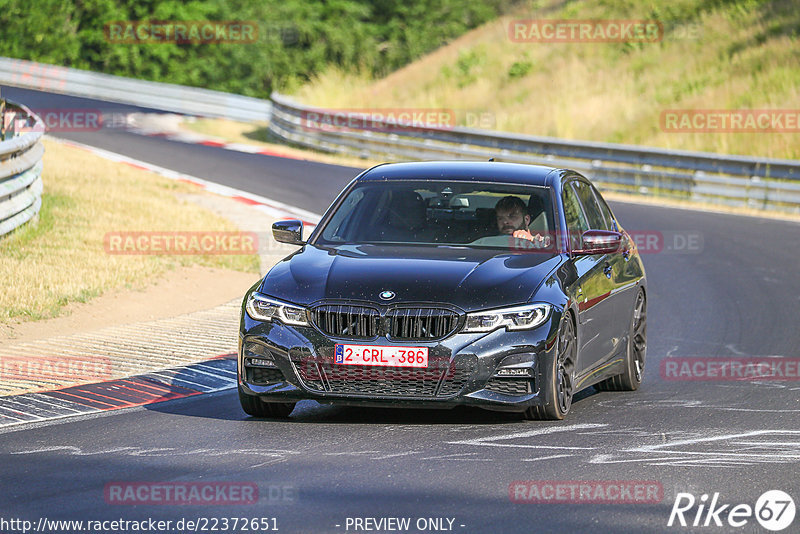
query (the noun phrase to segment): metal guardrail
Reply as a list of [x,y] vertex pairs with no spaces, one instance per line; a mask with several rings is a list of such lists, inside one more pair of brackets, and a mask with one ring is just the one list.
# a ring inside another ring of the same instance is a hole
[[139,106],[182,114],[225,118],[242,121],[268,121],[271,111],[271,101],[222,92],[157,82],[153,82],[16,59],[0,57],[0,83],[12,86]]
[[487,159],[493,157],[499,160],[572,168],[584,173],[604,189],[632,193],[665,195],[708,202],[800,213],[800,161],[783,160],[661,149],[629,145],[576,141],[464,128],[402,127],[388,123],[385,128],[355,129],[331,128],[329,124],[315,123],[309,120],[310,112],[329,117],[337,110],[323,110],[295,103],[285,96],[275,93],[270,101],[196,88],[145,81],[14,59],[0,58],[0,83],[16,86],[135,105],[183,114],[220,117],[250,122],[268,119],[270,132],[284,141],[323,151],[390,160],[437,159]]
[[[575,169],[589,177],[603,189],[622,192],[665,195],[707,202],[800,213],[800,161],[721,155],[710,153],[665,150],[640,146],[566,140],[456,127],[450,128],[416,127],[370,121],[370,129],[335,128],[329,120],[337,115],[337,110],[327,110],[301,105],[275,92],[269,129],[272,134],[287,142],[324,151],[366,158],[405,160],[444,158],[449,159],[488,159],[493,157],[500,161],[517,162]],[[338,111],[343,120],[352,117],[352,112]]]
[[43,185],[41,176],[44,147],[41,141],[45,128],[43,121],[23,105],[4,101],[4,111],[2,115],[4,141],[0,139],[0,237],[17,228],[37,215],[41,207]]

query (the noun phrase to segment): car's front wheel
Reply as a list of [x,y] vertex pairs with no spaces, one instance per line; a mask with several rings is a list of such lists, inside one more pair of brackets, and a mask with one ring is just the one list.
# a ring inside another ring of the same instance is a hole
[[537,420],[562,420],[567,414],[571,406],[573,393],[573,381],[574,365],[577,352],[576,337],[571,317],[568,312],[563,318],[559,327],[556,351],[553,360],[547,366],[543,374],[543,383],[541,388],[542,404],[528,408],[525,413],[526,418]]
[[278,418],[282,419],[288,417],[295,407],[295,403],[287,403],[267,402],[263,401],[258,397],[244,393],[240,385],[238,388],[239,398],[242,408],[247,414],[254,417],[267,418]]

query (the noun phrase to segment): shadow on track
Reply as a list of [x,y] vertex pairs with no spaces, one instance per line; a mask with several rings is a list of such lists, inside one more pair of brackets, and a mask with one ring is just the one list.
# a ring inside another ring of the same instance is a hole
[[[408,408],[339,406],[319,403],[311,400],[300,401],[288,419],[258,418],[248,416],[242,410],[234,387],[223,391],[202,395],[194,395],[174,401],[168,396],[163,397],[164,402],[157,402],[144,406],[148,410],[168,414],[209,419],[236,421],[271,421],[289,423],[360,424],[393,424],[416,425],[462,424],[492,425],[501,424],[513,424],[523,421],[522,415],[517,413],[496,412],[473,407],[461,406],[450,409],[426,409]],[[172,381],[176,385],[198,380],[198,371],[195,365],[176,371]],[[588,388],[574,395],[573,406],[598,393],[592,388]],[[218,361],[220,365],[235,371],[235,361],[228,359]]]

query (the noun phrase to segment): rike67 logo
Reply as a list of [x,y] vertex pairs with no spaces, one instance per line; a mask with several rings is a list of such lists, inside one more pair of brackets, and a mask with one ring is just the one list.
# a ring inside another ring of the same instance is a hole
[[791,496],[780,490],[768,490],[757,499],[754,508],[748,504],[721,504],[719,493],[715,492],[709,501],[709,494],[702,494],[698,500],[692,493],[677,493],[668,521],[666,526],[693,527],[712,527],[710,526],[741,528],[751,523],[754,518],[767,531],[782,531],[791,525],[794,520],[796,512],[795,504]]

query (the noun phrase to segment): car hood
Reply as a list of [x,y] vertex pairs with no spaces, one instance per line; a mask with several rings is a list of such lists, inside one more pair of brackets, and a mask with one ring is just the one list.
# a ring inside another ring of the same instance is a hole
[[[558,255],[541,252],[510,252],[494,249],[455,247],[356,245],[329,247],[307,245],[277,264],[265,277],[259,289],[262,293],[297,304],[306,305],[325,299],[338,299],[367,301],[385,305],[408,302],[425,302],[448,303],[470,311],[527,302],[535,290],[560,261]],[[380,300],[379,293],[392,290],[396,296],[388,301]]]

